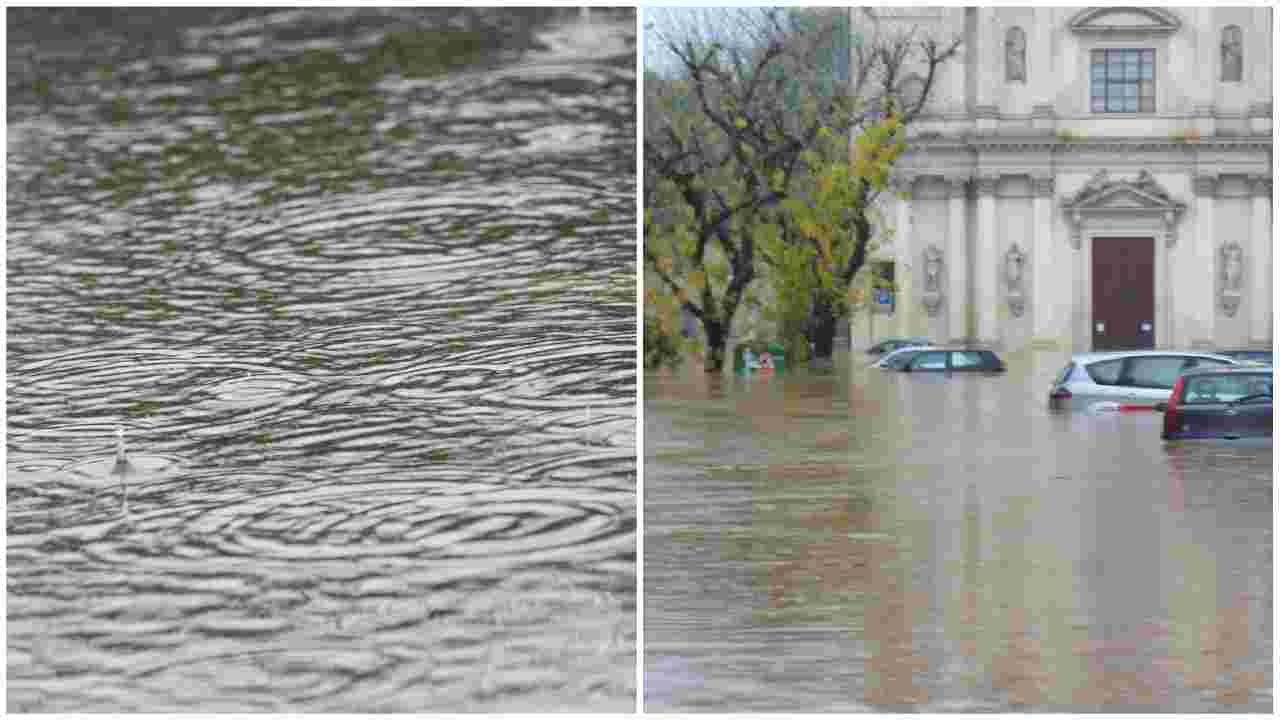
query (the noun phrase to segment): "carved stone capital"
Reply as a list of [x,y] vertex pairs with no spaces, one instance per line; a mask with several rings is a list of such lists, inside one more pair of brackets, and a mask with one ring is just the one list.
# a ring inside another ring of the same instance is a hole
[[1037,197],[1052,197],[1054,193],[1055,179],[1053,176],[1036,176],[1032,178],[1032,182],[1034,193]]
[[979,195],[994,195],[999,181],[999,176],[994,174],[987,174],[978,176],[974,178],[975,187]]
[[904,173],[893,176],[890,180],[890,187],[895,194],[900,193],[912,193],[917,177],[914,175]]
[[1032,108],[1031,117],[1034,119],[1047,119],[1055,117],[1055,112],[1053,104],[1035,104]]
[[1193,190],[1195,195],[1199,197],[1215,197],[1217,193],[1219,181],[1217,175],[1202,174],[1194,176],[1193,183]]
[[1177,238],[1176,231],[1179,214],[1175,209],[1166,209],[1161,215],[1163,234],[1166,248],[1174,248]]
[[969,181],[968,176],[962,175],[946,175],[943,178],[947,191],[949,197],[957,198],[961,198],[965,197],[966,191],[966,186]]
[[1248,177],[1251,194],[1257,197],[1270,197],[1272,190],[1272,177],[1263,175],[1251,175]]
[[1248,110],[1249,117],[1263,117],[1267,118],[1272,117],[1273,105],[1271,101],[1258,101],[1250,104]]
[[1215,105],[1211,103],[1196,103],[1193,108],[1193,115],[1198,118],[1211,118],[1215,116],[1216,110]]

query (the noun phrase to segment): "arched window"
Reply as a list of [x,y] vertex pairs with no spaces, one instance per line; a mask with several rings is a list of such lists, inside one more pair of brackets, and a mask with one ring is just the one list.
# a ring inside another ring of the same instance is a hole
[[1005,44],[1006,76],[1006,82],[1026,82],[1026,38],[1025,33],[1020,27],[1014,26],[1007,31]]
[[1225,27],[1222,32],[1221,49],[1221,81],[1226,82],[1240,82],[1242,78],[1242,33],[1239,26],[1231,25]]

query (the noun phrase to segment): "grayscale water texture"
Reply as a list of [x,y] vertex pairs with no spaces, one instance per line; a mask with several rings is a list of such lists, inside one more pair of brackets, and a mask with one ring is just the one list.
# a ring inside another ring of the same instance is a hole
[[[7,709],[18,712],[561,710],[632,709],[635,695],[635,18],[632,10],[380,9],[105,9],[8,9]],[[123,485],[115,473],[116,426],[124,428],[130,466]]]
[[1273,700],[1273,454],[1270,445],[1166,444],[1159,439],[1160,414],[1053,414],[1046,408],[1050,382],[1067,358],[1062,352],[1028,352],[1007,356],[1010,371],[1000,376],[883,373],[842,363],[839,373],[714,381],[696,363],[678,373],[645,376],[644,704],[646,711],[819,712],[1271,712]]

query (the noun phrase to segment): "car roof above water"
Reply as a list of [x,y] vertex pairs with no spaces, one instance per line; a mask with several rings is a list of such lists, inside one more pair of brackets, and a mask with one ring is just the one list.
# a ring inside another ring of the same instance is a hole
[[1268,366],[1250,365],[1238,365],[1234,366],[1210,368],[1195,368],[1182,373],[1184,377],[1189,376],[1235,374],[1269,376],[1274,375],[1274,369]]
[[1240,360],[1210,352],[1171,350],[1134,350],[1132,351],[1110,351],[1083,353],[1072,355],[1071,361],[1078,364],[1088,364],[1106,359],[1113,359],[1129,357],[1160,356],[1174,356],[1208,358],[1220,360],[1239,365]]

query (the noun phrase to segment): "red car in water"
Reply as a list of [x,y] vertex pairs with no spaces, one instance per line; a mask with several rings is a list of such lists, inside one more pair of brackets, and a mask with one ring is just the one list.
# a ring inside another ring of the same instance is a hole
[[1272,437],[1273,406],[1272,401],[1273,373],[1270,367],[1255,366],[1201,369],[1184,373],[1177,379],[1168,402],[1156,404],[1156,410],[1165,412],[1161,437],[1166,440],[1209,438],[1231,439]]

